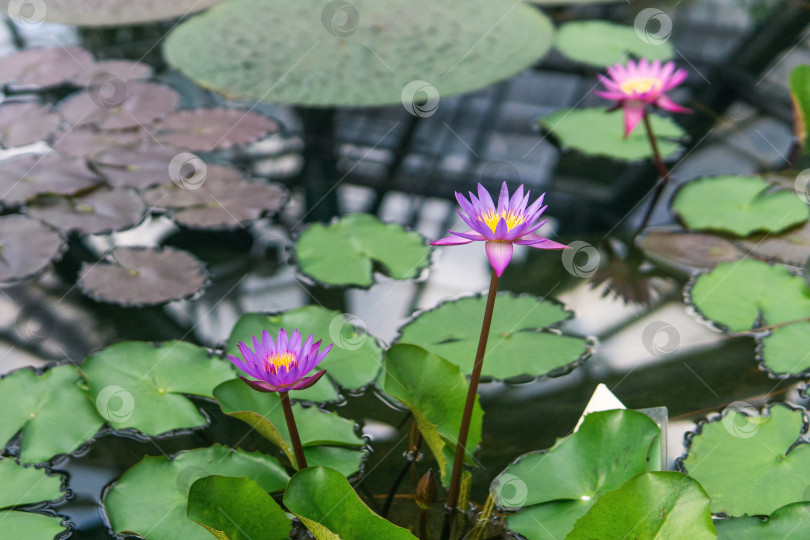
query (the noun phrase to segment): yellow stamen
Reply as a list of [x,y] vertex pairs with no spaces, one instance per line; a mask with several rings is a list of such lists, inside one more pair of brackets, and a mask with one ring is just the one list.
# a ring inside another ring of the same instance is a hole
[[661,80],[657,78],[645,77],[647,78],[640,78],[630,79],[620,84],[620,87],[622,91],[628,94],[637,93],[643,93],[652,90],[659,90],[663,85]]
[[525,221],[524,215],[508,211],[510,212],[505,211],[499,214],[494,211],[488,211],[490,212],[480,214],[479,219],[487,224],[494,233],[501,218],[505,219],[508,229],[510,230],[516,226],[519,225]]
[[283,366],[288,372],[292,363],[293,365],[296,361],[295,356],[289,352],[285,352],[280,354],[272,354],[267,356],[266,361],[268,366],[274,373],[279,371],[277,370]]

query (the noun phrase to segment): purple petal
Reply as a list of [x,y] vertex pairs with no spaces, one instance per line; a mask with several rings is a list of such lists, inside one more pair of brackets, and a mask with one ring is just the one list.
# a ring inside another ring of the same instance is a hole
[[435,246],[446,246],[461,245],[470,243],[473,241],[457,236],[449,236],[429,243]]
[[479,183],[478,186],[478,195],[481,207],[484,211],[495,211],[495,206],[491,197],[483,185]]
[[525,245],[536,248],[541,249],[559,250],[560,249],[568,249],[569,246],[548,239],[535,234],[530,234],[515,242],[516,244]]
[[544,193],[530,206],[528,207],[524,213],[526,216],[530,216],[536,212],[540,207],[543,203],[544,198],[546,193]]
[[242,380],[252,388],[258,391],[267,393],[279,391],[279,386],[263,381],[253,381],[241,376],[239,378]]
[[628,137],[629,135],[642,119],[644,112],[644,104],[638,101],[632,100],[628,100],[624,105],[624,115],[625,125],[624,138]]
[[506,239],[509,232],[509,228],[507,224],[505,219],[502,217],[499,219],[494,232],[495,240],[501,240]]
[[249,375],[256,377],[254,371],[251,366],[238,357],[228,354],[227,356],[232,363],[241,371]]
[[270,353],[275,349],[275,343],[271,336],[267,330],[263,330],[261,339],[265,354],[262,356],[265,356]]
[[472,204],[464,198],[462,194],[456,191],[456,199],[458,203],[461,208],[469,217],[473,217],[475,214],[475,210]]
[[509,202],[509,193],[507,185],[505,181],[502,184],[499,195],[498,203],[497,208],[497,213],[501,214],[507,209]]
[[474,230],[467,230],[469,231],[462,232],[448,231],[455,235],[472,241],[484,241],[488,239],[482,235],[478,232]]
[[524,194],[524,186],[521,184],[517,189],[510,200],[508,206],[509,209],[515,212],[519,211],[520,207],[520,204],[524,197],[523,192]]
[[277,352],[280,354],[288,350],[288,336],[285,329],[281,328],[278,335],[277,340]]
[[511,260],[513,252],[513,246],[510,242],[496,241],[488,241],[486,244],[486,253],[491,265],[495,271],[496,275],[500,277]]
[[688,108],[680,106],[665,95],[661,95],[655,102],[654,104],[659,107],[666,110],[673,112],[680,113],[692,113],[693,111]]
[[457,212],[459,216],[466,225],[472,229],[476,229],[476,223],[481,223],[471,217],[468,217],[468,215],[465,215],[461,210],[457,209]]
[[301,349],[301,345],[302,337],[299,331],[295,329],[292,334],[290,338],[289,345],[289,351],[295,353],[300,353]]
[[299,382],[289,388],[291,390],[302,390],[310,387],[316,383],[326,372],[326,370],[323,370],[312,376],[301,379]]

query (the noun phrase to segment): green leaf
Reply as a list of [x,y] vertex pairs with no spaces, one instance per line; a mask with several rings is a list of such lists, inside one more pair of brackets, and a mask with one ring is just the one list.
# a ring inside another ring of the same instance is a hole
[[652,43],[642,40],[633,26],[620,25],[606,21],[594,20],[565,23],[559,27],[555,40],[556,47],[563,55],[574,60],[599,67],[607,66],[626,61],[629,55],[650,60],[670,60],[674,55],[674,49],[668,42]]
[[689,538],[693,540],[709,540],[717,537],[709,506],[709,497],[697,482],[685,475],[675,472],[646,472],[633,477],[617,489],[601,496],[585,515],[577,521],[573,530],[566,536],[566,540],[622,540],[630,538],[637,540],[659,540],[679,538]]
[[220,540],[290,540],[291,522],[283,510],[264,489],[251,479],[212,475],[198,479],[191,485],[188,501],[188,517],[203,526]]
[[0,508],[6,508],[56,500],[66,495],[62,492],[62,479],[58,476],[49,476],[44,469],[21,465],[10,459],[0,459],[0,484],[2,488],[0,492]]
[[365,505],[342,474],[326,467],[308,467],[294,475],[288,484],[283,500],[286,507],[297,516],[314,535],[317,540],[366,540],[370,539],[403,540],[416,540],[412,534],[377,515]]
[[790,72],[789,79],[789,89],[793,105],[794,115],[794,132],[806,154],[808,150],[808,134],[807,129],[810,118],[810,66],[806,65],[799,65]]
[[[313,106],[360,106],[405,104],[413,110],[425,98],[417,91],[425,85],[407,86],[410,81],[434,86],[436,99],[481,88],[519,72],[537,62],[552,46],[553,26],[543,14],[529,6],[509,0],[361,0],[331,5],[320,0],[276,0],[268,10],[265,0],[241,0],[225,3],[174,28],[163,45],[167,62],[204,87],[216,90],[234,99]],[[435,105],[414,113],[423,116],[431,114]],[[459,15],[464,14],[463,32],[459,31]]]
[[[416,346],[403,344],[394,346],[386,353],[384,391],[405,404],[410,410],[425,441],[428,445],[439,465],[442,481],[448,485],[469,383],[457,366]],[[483,412],[476,396],[466,447],[468,454],[465,458],[470,462],[473,452],[480,442]]]
[[777,403],[769,409],[769,415],[750,416],[742,413],[751,407],[740,408],[730,407],[721,420],[702,424],[699,432],[692,439],[688,453],[682,464],[686,472],[700,483],[709,494],[712,501],[711,509],[713,513],[725,513],[731,516],[754,515],[766,515],[787,504],[804,500],[807,488],[807,478],[796,472],[810,469],[810,446],[803,443],[790,450],[803,433],[803,423],[807,420],[802,412]]
[[810,369],[810,326],[810,322],[798,322],[773,329],[769,335],[758,338],[759,345],[758,352],[765,367],[775,374],[789,374],[793,376],[797,376]]
[[71,453],[90,440],[103,425],[103,419],[98,415],[83,386],[83,381],[76,368],[71,365],[55,366],[39,376],[29,369],[20,369],[0,379],[0,439],[0,444],[6,443],[22,429],[20,458],[24,463],[35,463],[48,460],[59,454]]
[[82,368],[99,413],[116,429],[132,428],[151,436],[182,428],[191,428],[205,425],[206,419],[184,394],[212,397],[213,388],[224,381],[235,378],[235,374],[230,364],[218,358],[210,357],[206,349],[181,341],[169,341],[157,347],[149,343],[132,341],[119,343],[103,350],[87,358]]
[[325,446],[308,446],[304,448],[304,453],[309,466],[326,466],[336,470],[345,476],[348,477],[360,470],[362,462],[366,454],[362,451],[349,447]]
[[[584,339],[537,330],[555,326],[574,315],[554,301],[502,292],[497,295],[491,329],[482,371],[483,376],[504,379],[521,375],[542,375],[582,360],[589,351]],[[416,318],[401,328],[397,342],[415,344],[457,365],[466,373],[471,373],[477,349],[486,300],[482,295],[442,303],[437,308],[419,314]]]
[[[297,329],[305,338],[312,334],[315,340],[322,340],[322,347],[335,344],[324,360],[316,369],[327,369],[327,376],[345,388],[355,389],[366,385],[375,379],[382,362],[382,350],[374,338],[363,332],[359,332],[347,315],[317,306],[307,306],[275,314],[248,313],[242,316],[232,330],[227,343],[228,352],[235,356],[240,355],[237,346],[240,341],[250,344],[254,335],[260,336],[263,329],[275,337],[282,326],[289,331]],[[315,401],[329,401],[339,399],[333,388],[328,396],[322,391],[318,397],[329,397],[329,399],[313,399],[309,390],[295,391],[290,396],[295,399],[309,399]],[[327,383],[322,380],[311,388]]]
[[[543,128],[551,132],[563,148],[571,148],[587,154],[599,155],[620,160],[633,161],[652,157],[652,152],[644,126],[638,126],[627,138],[623,138],[624,128],[623,112],[619,111],[609,112],[604,108],[582,108],[580,109],[562,109],[544,117],[539,121]],[[651,114],[650,118],[653,130],[658,140],[659,149],[663,158],[673,157],[681,147],[676,141],[685,137],[684,131],[671,119]]]
[[795,276],[784,266],[772,265],[761,261],[747,260],[718,264],[712,271],[698,276],[687,293],[691,301],[702,315],[732,332],[744,332],[759,324],[760,317],[765,324],[771,325],[810,317],[810,291],[802,278]]
[[523,508],[507,518],[509,528],[531,540],[562,538],[573,529],[575,522],[589,510],[600,496],[619,487],[630,478],[647,470],[647,458],[651,445],[660,432],[658,426],[647,415],[631,410],[613,410],[588,414],[577,432],[558,440],[547,453],[529,453],[520,457],[494,480],[490,489],[496,504],[507,509]]
[[672,208],[688,228],[695,230],[711,230],[727,232],[743,237],[758,231],[778,233],[805,222],[810,216],[810,207],[791,190],[773,190],[774,186],[760,177],[744,176],[716,176],[699,178],[683,185],[674,198]]
[[368,286],[372,284],[373,262],[383,265],[387,274],[393,278],[402,280],[418,277],[421,271],[429,265],[430,248],[419,233],[408,231],[398,224],[382,222],[372,215],[357,213],[346,216],[327,225],[316,223],[304,230],[296,243],[296,256],[300,271],[320,282],[333,285],[347,285]]
[[131,468],[107,491],[103,502],[113,528],[116,532],[131,531],[152,540],[210,540],[211,536],[206,530],[187,517],[187,505],[189,489],[195,480],[212,475],[241,477],[245,476],[255,481],[266,493],[284,489],[289,477],[274,458],[257,452],[251,453],[240,450],[233,451],[225,446],[215,445],[208,448],[201,448],[178,453],[172,458],[147,456]]
[[[239,419],[245,422],[283,451],[290,461],[294,464],[294,453],[280,399],[277,393],[265,393],[254,390],[241,380],[235,379],[219,385],[214,391],[214,396],[225,414]],[[320,410],[316,407],[305,407],[296,403],[292,407],[301,440],[303,446],[331,445],[361,447],[365,441],[354,433],[356,425],[353,421],[342,418],[335,412],[328,413]]]
[[778,509],[765,519],[747,516],[718,521],[715,524],[720,540],[805,540],[810,537],[810,502],[797,502],[782,507]]
[[61,534],[67,530],[62,524],[62,518],[57,516],[46,515],[28,512],[16,511],[0,511],[0,523],[2,523],[0,530],[0,540],[18,540],[25,539],[29,540],[42,539],[53,539],[57,534]]

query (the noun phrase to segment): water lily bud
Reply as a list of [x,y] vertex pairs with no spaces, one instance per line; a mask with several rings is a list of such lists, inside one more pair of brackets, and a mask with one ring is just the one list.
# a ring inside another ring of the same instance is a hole
[[432,467],[421,478],[417,486],[415,496],[415,501],[421,510],[427,510],[435,503],[437,496],[437,490],[435,477]]

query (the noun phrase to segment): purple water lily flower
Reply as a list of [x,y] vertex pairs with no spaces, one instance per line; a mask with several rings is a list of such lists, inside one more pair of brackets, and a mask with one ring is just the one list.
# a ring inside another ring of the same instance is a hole
[[566,249],[567,246],[542,237],[534,233],[548,221],[537,222],[547,207],[542,205],[545,193],[527,208],[530,195],[529,190],[524,194],[524,185],[519,186],[510,199],[508,187],[504,181],[500,191],[497,208],[488,192],[479,182],[478,187],[478,199],[470,192],[470,202],[462,194],[455,192],[456,198],[461,208],[458,212],[464,222],[469,226],[470,230],[462,232],[449,231],[451,236],[432,242],[432,245],[442,246],[466,244],[475,241],[484,241],[488,259],[499,278],[511,260],[513,252],[513,244],[524,245],[540,249]]
[[252,388],[264,392],[284,392],[305,389],[315,384],[324,375],[325,369],[309,377],[305,376],[322,361],[331,349],[332,345],[319,352],[321,341],[314,342],[312,334],[302,346],[302,335],[296,329],[288,339],[286,331],[282,328],[279,332],[275,343],[267,330],[262,332],[261,341],[253,335],[253,349],[240,340],[238,347],[243,359],[228,354],[228,358],[242,371],[259,381],[254,381],[240,376]]

